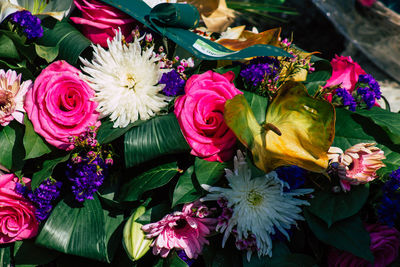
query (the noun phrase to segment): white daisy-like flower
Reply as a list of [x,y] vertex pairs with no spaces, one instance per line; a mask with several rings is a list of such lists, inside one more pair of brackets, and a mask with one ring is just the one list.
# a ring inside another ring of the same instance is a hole
[[[258,250],[258,256],[268,255],[272,257],[272,244],[271,235],[275,235],[275,227],[289,239],[289,235],[287,231],[292,225],[296,224],[296,220],[305,220],[300,214],[301,210],[300,205],[310,205],[307,201],[296,198],[294,197],[311,193],[314,189],[298,189],[287,192],[282,191],[284,187],[289,187],[287,183],[280,180],[275,172],[268,173],[264,176],[255,178],[251,178],[251,171],[242,153],[239,150],[234,159],[234,173],[230,170],[226,169],[226,177],[229,183],[230,188],[211,187],[203,184],[202,186],[206,191],[210,192],[202,201],[225,199],[228,201],[227,206],[232,209],[232,216],[227,224],[219,229],[220,232],[224,232],[222,247],[235,227],[237,231],[236,240],[246,239],[252,234],[255,236]],[[250,260],[252,251],[248,250],[246,259]]]
[[153,52],[153,47],[142,50],[140,43],[140,39],[135,39],[133,43],[124,43],[120,29],[116,34],[112,41],[108,40],[108,51],[99,45],[92,45],[94,51],[92,63],[80,57],[83,64],[84,64],[82,78],[86,80],[96,92],[94,100],[99,103],[97,110],[103,117],[109,116],[114,123],[113,127],[125,127],[129,124],[139,120],[146,120],[154,116],[161,111],[162,108],[166,107],[170,98],[159,93],[165,85],[158,83],[163,73],[167,71],[160,68],[159,58]]

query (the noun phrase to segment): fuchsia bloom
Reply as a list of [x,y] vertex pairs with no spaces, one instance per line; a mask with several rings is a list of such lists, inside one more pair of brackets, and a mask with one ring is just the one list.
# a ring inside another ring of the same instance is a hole
[[229,160],[233,157],[233,147],[236,142],[236,137],[226,124],[224,118],[224,107],[227,100],[232,98],[238,94],[243,94],[233,85],[234,73],[229,71],[223,75],[210,71],[204,72],[206,73],[191,76],[186,83],[185,88],[185,95],[181,96],[176,100],[174,111],[180,125],[182,132],[191,148],[191,154],[209,161],[219,161],[221,162]]
[[78,17],[71,17],[71,19],[74,23],[82,25],[83,34],[95,44],[99,44],[104,47],[107,47],[107,39],[113,39],[116,31],[119,27],[123,35],[128,37],[133,29],[135,20],[118,9],[96,0],[73,0],[78,9],[82,11],[82,18]]
[[375,260],[373,264],[364,259],[358,257],[350,253],[351,252],[342,251],[332,248],[328,256],[328,267],[386,267],[397,258],[400,245],[400,234],[395,228],[391,228],[385,225],[377,224],[368,224],[365,229],[369,232],[371,241],[370,245],[370,249],[374,256]]
[[151,245],[153,248],[153,254],[155,255],[160,254],[163,258],[167,257],[171,249],[175,248],[184,250],[186,254],[189,258],[197,258],[202,251],[204,244],[209,244],[208,240],[205,238],[215,227],[216,219],[210,218],[205,218],[209,213],[208,208],[198,201],[190,204],[185,204],[181,212],[176,212],[167,215],[158,222],[145,225],[142,228],[143,231],[149,233],[145,236],[148,238],[156,238]]
[[[39,224],[35,216],[36,207],[33,204],[16,191],[16,187],[19,180],[14,174],[5,174],[0,176],[0,244],[11,243],[20,240],[31,238],[37,235]],[[28,186],[30,186],[30,179],[26,178],[22,178],[24,183]]]
[[376,1],[377,0],[357,0],[364,6],[371,7]]
[[330,79],[326,83],[325,87],[335,86],[336,85],[340,85],[340,87],[345,89],[351,94],[354,90],[360,74],[366,74],[364,70],[360,66],[357,62],[353,61],[351,57],[337,56],[331,60],[332,70],[332,75]]
[[2,69],[0,69],[0,125],[5,126],[9,124],[15,118],[18,122],[23,123],[23,115],[25,111],[23,106],[25,95],[32,86],[32,82],[29,80],[21,83],[21,74],[17,75],[16,71],[10,70],[6,72]]
[[374,148],[375,143],[360,143],[351,147],[344,152],[339,148],[331,147],[329,151],[329,156],[332,162],[339,162],[339,170],[338,174],[341,179],[341,185],[344,191],[350,191],[350,185],[356,185],[368,183],[377,177],[376,171],[385,166],[385,164],[381,161],[386,158],[383,151],[375,146]]

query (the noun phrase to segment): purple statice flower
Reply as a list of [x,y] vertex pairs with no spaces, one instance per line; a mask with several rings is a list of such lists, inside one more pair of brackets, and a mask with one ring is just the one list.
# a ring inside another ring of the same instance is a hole
[[18,183],[16,188],[19,193],[23,195],[33,203],[36,207],[35,216],[38,221],[41,222],[47,219],[49,216],[53,207],[52,202],[59,196],[62,183],[51,178],[48,178],[40,184],[38,188],[37,188],[32,191],[28,188],[22,184]]
[[280,167],[275,170],[277,173],[279,178],[283,181],[289,184],[289,188],[285,187],[284,188],[284,192],[286,192],[297,189],[303,185],[305,185],[304,184],[306,180],[306,171],[303,169],[299,167],[293,165],[291,166],[286,166]]
[[381,204],[378,209],[377,212],[380,223],[381,222],[388,225],[388,226],[393,227],[400,213],[400,195],[398,191],[400,187],[400,168],[397,169],[390,174],[390,179],[384,184],[383,189],[383,195]]
[[356,102],[352,95],[345,89],[343,88],[337,88],[336,91],[336,95],[341,98],[342,102],[344,106],[348,106],[349,108],[349,110],[354,111],[356,110],[357,103]]
[[189,267],[195,262],[195,259],[190,259],[186,254],[184,250],[178,250],[177,253],[178,257],[184,261]]
[[251,60],[248,65],[245,66],[240,73],[246,83],[256,87],[261,83],[268,80],[275,81],[279,73],[279,69],[280,65],[278,60],[272,57],[258,57]]
[[103,184],[104,178],[107,175],[108,167],[104,160],[97,154],[95,158],[88,156],[81,156],[81,161],[79,162],[73,160],[69,160],[67,164],[66,176],[72,183],[72,191],[79,202],[83,202],[87,199],[93,199],[93,194],[98,191],[99,187]]
[[[246,251],[257,252],[258,250],[256,237],[254,234],[250,233],[247,238],[236,240],[235,245],[236,246],[238,250]],[[234,233],[235,235],[235,231],[233,231]]]
[[41,25],[41,20],[35,16],[33,16],[30,12],[26,10],[22,10],[24,11],[18,11],[10,15],[10,19],[15,23],[22,27],[23,31],[26,35],[28,39],[39,38],[43,36],[43,29]]
[[168,72],[163,74],[162,77],[159,82],[161,84],[165,84],[163,91],[167,96],[175,96],[184,94],[185,79],[184,81],[176,70],[172,69],[172,70]]
[[366,85],[364,87],[360,86],[356,91],[359,96],[361,96],[362,100],[366,103],[368,109],[375,105],[376,100],[374,99],[380,99],[382,94],[380,88],[379,83],[374,79],[372,75],[368,74],[361,74],[360,76],[359,74],[358,84]]

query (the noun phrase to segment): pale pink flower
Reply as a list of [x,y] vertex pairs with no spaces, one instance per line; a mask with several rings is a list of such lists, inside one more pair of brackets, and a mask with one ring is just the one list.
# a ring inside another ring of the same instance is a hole
[[382,150],[374,146],[376,143],[360,143],[351,147],[344,152],[340,148],[332,147],[329,149],[328,156],[332,162],[339,162],[338,174],[341,179],[341,185],[344,191],[350,191],[350,185],[356,185],[368,183],[377,177],[376,171],[385,166],[385,164],[381,161],[386,158]]
[[21,83],[21,74],[18,75],[15,71],[10,69],[6,72],[2,69],[0,69],[0,126],[6,126],[14,119],[21,123],[23,122],[23,114],[25,111],[23,106],[25,95],[32,86],[32,82],[29,80]]
[[205,238],[215,227],[216,219],[212,218],[205,218],[208,214],[208,210],[206,206],[202,205],[200,201],[188,204],[185,204],[181,212],[176,212],[167,215],[158,222],[145,225],[142,228],[143,231],[149,233],[145,236],[148,238],[152,238],[156,237],[152,244],[154,255],[160,254],[163,258],[167,257],[171,249],[175,248],[184,250],[186,254],[189,258],[197,258],[202,251],[204,244],[209,244],[208,240]]

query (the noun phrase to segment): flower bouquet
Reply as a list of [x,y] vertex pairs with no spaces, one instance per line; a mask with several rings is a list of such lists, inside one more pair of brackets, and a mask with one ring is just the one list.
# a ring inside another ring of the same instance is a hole
[[[245,30],[245,26],[226,28],[233,14],[222,0],[205,12],[198,0],[190,4],[122,0],[26,1],[11,0],[0,2],[0,253],[0,263],[4,266],[68,266],[93,264],[97,266],[385,266],[398,263],[400,195],[400,137],[399,114],[393,113],[381,94],[378,82],[349,57],[337,57],[329,61],[296,47],[291,39],[281,37],[279,28],[261,32]],[[199,28],[200,15],[208,25]],[[221,32],[211,32],[212,25],[217,25]]]

